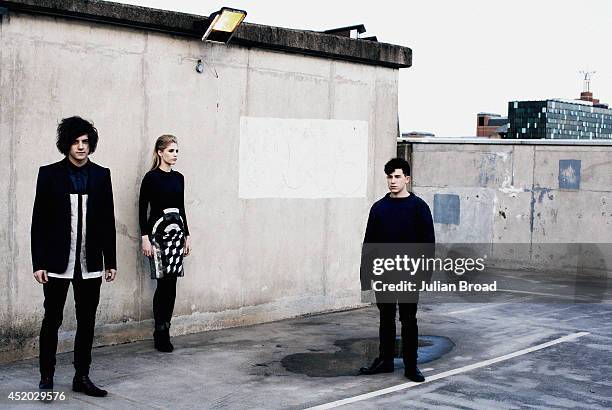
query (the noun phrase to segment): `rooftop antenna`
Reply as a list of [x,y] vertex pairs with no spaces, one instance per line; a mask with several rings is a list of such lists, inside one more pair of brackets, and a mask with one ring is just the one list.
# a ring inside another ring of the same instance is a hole
[[590,80],[591,82],[592,75],[596,73],[596,71],[588,71],[588,68],[587,71],[580,71],[580,73],[584,75],[584,92],[590,92]]

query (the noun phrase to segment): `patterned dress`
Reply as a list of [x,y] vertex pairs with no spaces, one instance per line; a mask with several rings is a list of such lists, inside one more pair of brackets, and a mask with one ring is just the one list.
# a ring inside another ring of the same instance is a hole
[[173,170],[166,172],[158,168],[147,173],[143,179],[140,190],[139,205],[139,214],[140,226],[142,235],[148,235],[153,249],[153,257],[149,258],[150,262],[152,279],[159,279],[167,277],[184,277],[183,260],[185,237],[189,235],[184,206],[184,178],[182,174]]

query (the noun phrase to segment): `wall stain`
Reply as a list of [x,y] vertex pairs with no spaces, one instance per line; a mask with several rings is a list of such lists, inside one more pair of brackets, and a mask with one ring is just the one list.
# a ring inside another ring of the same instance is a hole
[[[543,202],[544,195],[549,194],[547,198],[552,199],[555,197],[550,193],[553,189],[542,187],[534,187],[531,191],[530,214],[530,232],[533,233],[534,229],[535,211],[536,199],[539,204]],[[537,199],[535,198],[537,194]],[[538,213],[538,218],[540,215]]]
[[494,182],[495,180],[497,155],[493,154],[486,154],[481,157],[479,172],[479,181],[480,185],[484,187],[488,186],[489,182]]

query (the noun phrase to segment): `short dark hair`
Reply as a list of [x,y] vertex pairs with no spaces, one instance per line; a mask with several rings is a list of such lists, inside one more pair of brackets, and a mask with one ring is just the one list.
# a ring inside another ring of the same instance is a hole
[[68,155],[72,144],[81,136],[87,134],[89,141],[90,154],[95,151],[98,141],[98,132],[92,123],[78,116],[72,116],[61,120],[57,128],[57,140],[56,145],[59,151],[64,155]]
[[411,171],[410,170],[410,165],[405,159],[401,158],[393,158],[385,164],[384,170],[387,175],[391,174],[397,169],[401,169],[405,176],[410,176]]

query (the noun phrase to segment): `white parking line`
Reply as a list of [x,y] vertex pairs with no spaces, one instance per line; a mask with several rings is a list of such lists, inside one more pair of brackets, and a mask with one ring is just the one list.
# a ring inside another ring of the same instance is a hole
[[492,307],[494,308],[508,304],[510,303],[508,302],[500,302],[502,303],[490,304],[485,304],[481,306],[476,307],[472,307],[454,311],[446,312],[447,315],[457,314],[476,311],[479,310],[487,309]]
[[[510,289],[500,289],[502,288],[496,290],[499,292],[502,292],[515,293],[532,295],[541,296],[546,296],[557,297],[563,299],[567,299],[572,300],[577,298],[576,296],[570,295],[562,295],[550,293],[535,292],[529,291],[525,291]],[[584,299],[588,301],[590,299]]]
[[573,340],[589,334],[589,332],[577,332],[553,340],[508,354],[451,370],[427,377],[425,382],[421,383],[410,382],[371,392],[309,408],[308,410],[318,410],[329,409],[365,400],[406,389],[444,378],[497,363],[532,352],[540,350],[561,343]]

